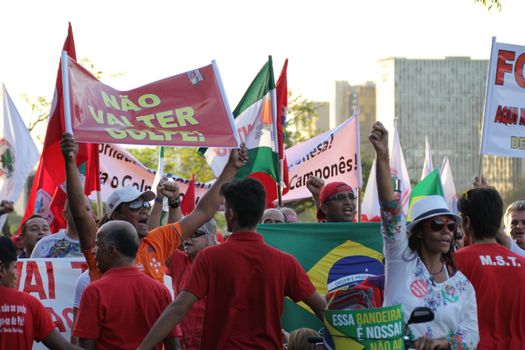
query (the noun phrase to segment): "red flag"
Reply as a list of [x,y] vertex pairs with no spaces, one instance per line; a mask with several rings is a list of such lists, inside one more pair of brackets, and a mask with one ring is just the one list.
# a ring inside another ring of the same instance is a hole
[[284,134],[286,119],[288,100],[287,77],[287,71],[288,59],[286,59],[276,85],[277,109],[277,118],[278,148],[280,164],[282,171],[282,180],[286,186],[281,193],[284,195],[289,191],[289,180],[288,169],[285,152],[284,151]]
[[181,204],[181,210],[183,215],[187,215],[193,211],[195,207],[195,183],[194,174],[192,174],[192,177],[188,185],[187,191],[183,197]]
[[[62,215],[62,210],[65,203],[65,197],[60,185],[65,183],[65,173],[64,160],[59,145],[61,136],[65,129],[62,87],[61,64],[59,64],[54,95],[44,143],[43,151],[40,157],[40,161],[34,178],[28,203],[22,223],[33,214],[39,214],[46,218],[50,225],[51,232],[57,232],[60,228],[64,228],[66,223]],[[95,190],[100,190],[98,155],[98,144],[79,144],[77,159],[77,166],[85,165],[86,175],[84,190],[86,195]],[[73,34],[71,24],[69,24],[68,33],[63,48],[71,58],[76,59],[76,55]]]

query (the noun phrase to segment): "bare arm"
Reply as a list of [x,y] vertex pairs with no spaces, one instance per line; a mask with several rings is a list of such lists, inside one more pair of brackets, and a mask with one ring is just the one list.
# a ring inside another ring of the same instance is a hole
[[378,194],[380,202],[386,202],[394,200],[394,193],[392,183],[392,179],[390,171],[388,145],[388,133],[381,122],[376,122],[373,126],[372,130],[369,136],[369,139],[373,146],[376,152],[376,178],[378,189]]
[[320,193],[321,189],[325,186],[324,180],[318,177],[314,176],[309,176],[306,184],[307,188],[310,192],[314,201],[317,210],[318,209],[319,209],[321,205],[320,200]]
[[196,296],[189,292],[183,290],[165,310],[157,320],[139,347],[138,350],[152,349],[166,338],[173,329],[182,319],[191,306],[198,300]]
[[222,185],[233,180],[239,168],[240,168],[248,161],[248,152],[244,144],[242,144],[240,150],[232,150],[229,160],[222,172],[208,191],[204,195],[195,208],[191,213],[180,220],[180,224],[182,229],[182,234],[181,241],[185,240],[189,235],[194,232],[207,221],[212,218],[219,207],[222,201],[220,194],[220,190]]
[[51,349],[65,350],[74,349],[81,349],[81,348],[69,343],[60,335],[56,329],[53,329],[53,330],[47,337],[42,340],[42,343],[47,347]]
[[94,218],[86,209],[83,189],[76,165],[76,160],[77,148],[73,136],[69,133],[63,133],[60,145],[65,163],[67,196],[69,201],[69,205],[72,217],[79,236],[80,249],[85,250],[89,248],[94,244],[97,230],[97,226]]
[[304,303],[310,307],[321,321],[323,321],[324,316],[324,312],[326,309],[327,304],[325,298],[319,295],[317,291],[316,290],[313,294],[304,300]]

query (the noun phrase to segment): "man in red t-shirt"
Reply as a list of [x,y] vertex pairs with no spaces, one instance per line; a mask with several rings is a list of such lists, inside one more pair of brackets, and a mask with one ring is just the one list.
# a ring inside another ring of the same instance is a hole
[[[496,242],[496,235],[500,227],[503,210],[503,204],[500,195],[494,188],[488,187],[473,188],[465,193],[458,199],[458,207],[463,219],[462,225],[471,245],[458,250],[455,254],[455,260],[458,268],[471,282],[475,288],[478,310],[478,317],[480,340],[477,350],[496,350],[523,349],[525,342],[525,259],[514,253]],[[472,312],[470,309],[464,312]]]
[[[192,234],[183,242],[185,252],[176,249],[173,254],[169,267],[169,274],[172,278],[173,287],[175,295],[178,295],[183,289],[187,281],[192,269],[194,260],[203,249],[217,244],[216,233],[216,223],[212,218]],[[202,298],[193,304],[179,325],[181,333],[181,343],[184,350],[199,350],[200,346],[204,321],[206,304],[206,298]]]
[[294,302],[304,301],[321,320],[327,302],[318,294],[305,272],[294,257],[265,244],[261,235],[256,232],[256,227],[260,220],[265,209],[266,195],[263,186],[256,179],[246,178],[223,185],[221,191],[225,198],[225,217],[228,231],[233,232],[225,243],[204,249],[196,258],[188,282],[182,291],[164,312],[138,349],[151,349],[163,339],[184,316],[193,303],[202,298],[207,297],[201,350],[236,349],[282,349],[281,318],[285,296],[290,297]]
[[[84,348],[111,349],[135,349],[140,343],[161,313],[171,301],[171,297],[166,287],[140,272],[134,264],[139,245],[139,238],[134,227],[128,222],[116,220],[104,224],[99,230],[96,242],[97,248],[95,257],[100,271],[104,274],[100,279],[89,284],[84,291],[78,313],[77,321],[74,328],[73,335],[79,337],[79,345]],[[175,341],[173,331],[164,338],[165,349],[175,349]],[[162,350],[162,343],[155,349]]]
[[28,350],[32,349],[34,340],[41,342],[48,347],[54,349],[79,349],[66,341],[57,331],[52,321],[50,316],[41,302],[32,296],[16,289],[16,283],[18,278],[16,267],[17,262],[16,249],[12,241],[6,237],[0,237],[0,349],[7,349]]
[[[242,145],[240,150],[233,150],[228,161],[221,174],[212,186],[201,199],[194,211],[176,223],[162,226],[148,232],[147,220],[149,213],[149,200],[155,199],[155,194],[151,191],[142,192],[132,186],[122,188],[114,192],[108,199],[107,203],[109,220],[122,220],[131,223],[135,228],[141,240],[135,263],[141,271],[162,283],[165,272],[165,262],[171,255],[174,249],[184,240],[214,215],[221,203],[219,191],[222,184],[233,179],[238,169],[247,162],[247,149]],[[101,275],[96,266],[94,258],[94,251],[97,226],[92,216],[87,212],[84,202],[82,186],[76,165],[76,153],[77,149],[72,134],[64,133],[60,144],[65,163],[67,193],[74,222],[78,229],[80,246],[84,253],[90,272],[91,281],[98,279]],[[165,191],[165,196],[169,197],[170,207],[175,210],[178,206],[178,190]],[[172,186],[167,181],[166,186]]]

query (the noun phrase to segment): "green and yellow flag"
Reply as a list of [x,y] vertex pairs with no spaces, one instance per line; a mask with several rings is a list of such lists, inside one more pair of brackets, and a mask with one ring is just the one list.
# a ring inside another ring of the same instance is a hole
[[442,187],[441,178],[438,169],[436,169],[431,172],[413,188],[411,193],[408,212],[407,217],[407,221],[411,221],[411,213],[413,205],[419,200],[425,197],[433,195],[439,195],[444,196],[443,185]]
[[[370,275],[380,275],[384,273],[382,249],[382,238],[380,232],[380,223],[299,223],[295,224],[273,224],[259,225],[257,231],[262,234],[266,243],[295,256],[307,273],[319,293],[324,296],[330,291],[345,286],[359,283]],[[285,302],[282,324],[283,328],[289,331],[302,327],[307,327],[319,330],[323,326],[308,307],[302,303],[296,304],[288,298]]]

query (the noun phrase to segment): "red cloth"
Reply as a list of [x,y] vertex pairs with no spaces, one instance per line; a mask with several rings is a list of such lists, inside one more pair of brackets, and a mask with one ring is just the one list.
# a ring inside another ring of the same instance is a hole
[[471,282],[475,288],[478,308],[478,318],[480,341],[477,350],[517,349],[523,349],[525,342],[525,259],[496,243],[488,243],[486,244],[475,244],[458,250],[455,254],[455,260],[458,268]]
[[[184,347],[185,350],[199,350],[200,346],[203,328],[206,304],[206,298],[202,298],[193,304],[179,324],[181,333],[181,343]],[[172,278],[172,282],[175,295],[181,292],[182,288],[186,283],[191,271],[192,266],[192,262],[189,255],[178,250],[175,250],[169,267],[169,274]]]
[[[97,349],[136,349],[161,314],[171,301],[171,296],[166,287],[138,270],[136,267],[120,267],[110,269],[98,280],[90,283],[86,288],[83,293],[73,334],[78,337],[90,339],[97,339]],[[158,344],[155,349],[162,349],[162,344]],[[175,334],[170,334],[171,338]]]
[[207,296],[206,311],[201,350],[239,349],[282,349],[281,320],[285,295],[297,302],[305,299],[313,294],[315,289],[305,272],[294,257],[265,244],[261,235],[253,232],[237,232],[232,234],[226,242],[220,245],[209,247],[199,253],[194,262],[192,271],[184,290],[193,294],[199,299]]
[[[65,130],[65,126],[62,87],[61,64],[59,64],[55,88],[55,94],[52,105],[54,107],[51,111],[45,137],[43,150],[33,182],[26,210],[21,223],[25,222],[27,218],[34,214],[40,214],[49,222],[51,232],[56,232],[67,225],[62,213],[66,198],[58,187],[65,182],[65,172],[64,161],[59,144],[62,134]],[[99,163],[99,153],[97,144],[80,143],[78,147],[77,160],[77,167],[86,162],[86,175],[84,191],[87,195],[95,190],[100,190]],[[71,25],[69,23],[68,34],[62,50],[67,52],[70,58],[76,59],[76,53]],[[53,200],[55,193],[60,197]]]
[[55,327],[50,316],[41,303],[35,297],[12,288],[0,286],[0,349],[6,349],[31,350],[33,345],[33,340],[40,341],[44,339],[52,332]]
[[188,185],[187,190],[183,197],[181,204],[180,203],[182,215],[186,216],[187,215],[192,212],[195,208],[195,178],[193,173],[192,177]]

